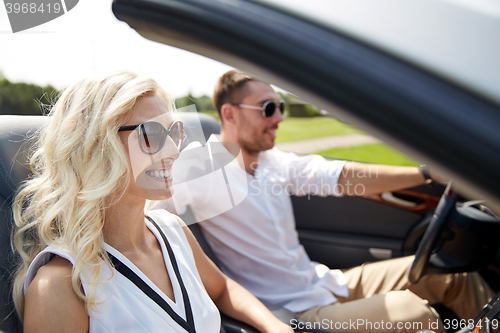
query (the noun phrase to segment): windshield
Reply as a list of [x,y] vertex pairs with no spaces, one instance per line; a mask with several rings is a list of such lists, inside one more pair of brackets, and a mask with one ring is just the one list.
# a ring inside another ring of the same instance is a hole
[[395,0],[374,1],[368,0],[312,0],[308,1],[294,0],[254,0],[263,4],[277,7],[342,33],[393,54],[478,93],[500,104],[500,42],[500,1],[488,0],[409,0],[405,1]]

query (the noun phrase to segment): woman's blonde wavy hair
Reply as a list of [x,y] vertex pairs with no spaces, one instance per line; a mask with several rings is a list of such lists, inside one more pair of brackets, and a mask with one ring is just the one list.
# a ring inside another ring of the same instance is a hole
[[[91,77],[78,82],[64,91],[49,113],[51,120],[48,126],[40,132],[35,151],[30,160],[33,177],[24,183],[16,195],[13,209],[17,230],[14,235],[14,246],[22,258],[14,279],[13,294],[16,309],[20,317],[24,321],[24,301],[23,286],[29,266],[37,254],[57,239],[63,242],[74,260],[72,272],[72,285],[75,292],[84,303],[87,312],[96,306],[96,289],[100,282],[101,260],[112,267],[105,251],[102,231],[107,207],[117,202],[128,186],[130,169],[126,151],[118,135],[118,130],[126,121],[130,111],[140,97],[155,93],[164,98],[172,111],[173,102],[153,79],[142,79],[131,73],[121,72],[112,75]],[[81,288],[80,275],[84,270],[92,273],[85,295]]]

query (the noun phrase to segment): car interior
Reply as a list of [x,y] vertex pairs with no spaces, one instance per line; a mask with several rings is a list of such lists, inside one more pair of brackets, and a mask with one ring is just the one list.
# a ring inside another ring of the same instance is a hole
[[[321,108],[334,111],[336,115],[403,151],[429,158],[431,167],[438,167],[457,182],[464,196],[450,200],[442,197],[446,184],[438,183],[367,197],[338,197],[292,196],[296,225],[301,243],[312,260],[337,268],[346,268],[368,262],[418,253],[419,264],[415,279],[427,272],[455,272],[479,270],[495,291],[500,290],[499,214],[500,210],[500,154],[493,153],[500,150],[500,117],[498,101],[478,90],[471,90],[466,81],[459,82],[421,63],[412,61],[339,29],[335,29],[288,11],[282,11],[265,1],[171,0],[113,0],[114,15],[147,39],[177,47],[221,61],[295,93]],[[0,332],[21,332],[22,328],[14,311],[10,290],[16,259],[11,247],[12,225],[12,202],[18,185],[30,175],[27,158],[31,139],[49,118],[30,116],[0,116]],[[212,117],[200,115],[204,139],[185,129],[191,141],[204,141],[213,133],[219,132],[220,126]],[[190,211],[181,216],[188,224],[209,257],[217,264],[217,259],[208,245],[198,224],[189,222],[194,219]],[[224,332],[254,332],[254,328],[222,315]],[[455,61],[459,54],[469,55],[465,36],[461,35],[455,49],[443,50],[443,57],[449,56],[445,51],[451,52]],[[283,322],[289,322],[294,314],[284,309],[266,304]],[[450,11],[452,4],[448,0],[448,8],[442,4],[422,3],[428,9],[421,12]],[[427,21],[427,29],[412,29],[425,40],[425,31],[446,30]],[[449,207],[447,218],[435,219],[434,214],[439,205]],[[477,60],[487,53],[481,47],[498,44],[487,41],[478,44]],[[184,112],[178,117],[187,124],[199,118]],[[480,16],[474,25],[455,24],[464,27],[483,27]],[[441,316],[453,318],[453,314],[437,306]],[[483,61],[487,71],[496,74],[493,64]],[[493,212],[480,201],[467,200],[487,198]],[[461,11],[462,17],[478,15]],[[396,19],[400,15],[387,11]],[[500,307],[499,301],[489,307]],[[459,68],[468,69],[457,62]]]
[[[390,194],[405,202],[384,199],[383,195],[368,197],[339,197],[292,196],[292,200],[299,238],[312,260],[337,268],[347,268],[367,262],[392,258],[415,253],[430,222],[444,188],[443,184],[438,183],[432,186],[422,186]],[[51,118],[40,116],[0,116],[0,224],[0,278],[1,298],[0,313],[1,317],[0,330],[8,333],[21,332],[22,328],[15,313],[11,296],[11,284],[15,266],[16,258],[11,246],[11,239],[13,227],[12,204],[16,189],[30,174],[28,159],[31,143],[37,132]],[[447,227],[447,232],[439,232],[431,247],[440,249],[423,259],[425,266],[420,273],[482,270],[483,275],[494,289],[498,291],[498,272],[483,269],[491,263],[498,263],[498,249],[500,241],[495,237],[500,231],[500,224],[493,214],[486,214],[477,207],[477,202],[456,210]],[[211,134],[220,133],[220,126],[216,120],[208,115],[179,112],[178,116],[186,125],[186,135],[190,142],[197,141],[205,142]],[[203,232],[189,209],[181,217],[189,226],[207,255],[218,265],[217,259],[204,237]],[[258,332],[253,327],[222,314],[222,332]],[[294,318],[294,313],[275,305],[265,304],[285,324]],[[453,313],[438,305],[436,308],[444,318],[456,318]],[[203,133],[192,131],[191,123],[201,121]],[[322,330],[308,330],[312,332],[322,332]],[[461,244],[470,245],[465,248]]]

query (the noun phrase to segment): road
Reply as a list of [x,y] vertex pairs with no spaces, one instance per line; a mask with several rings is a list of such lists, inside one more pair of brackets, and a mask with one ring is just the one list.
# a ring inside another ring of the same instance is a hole
[[307,154],[329,149],[334,148],[341,148],[357,146],[375,143],[380,143],[381,141],[369,135],[357,134],[349,134],[351,135],[332,136],[314,139],[281,143],[275,144],[280,150],[302,154]]

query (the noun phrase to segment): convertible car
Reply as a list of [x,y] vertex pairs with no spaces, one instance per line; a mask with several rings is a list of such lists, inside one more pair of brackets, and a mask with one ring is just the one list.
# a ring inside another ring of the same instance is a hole
[[[428,272],[453,272],[479,270],[495,290],[500,290],[499,278],[500,192],[500,45],[500,5],[487,1],[447,0],[326,1],[174,0],[114,0],[112,10],[118,19],[126,22],[145,38],[203,55],[241,69],[291,92],[390,144],[439,172],[444,178],[453,179],[453,190],[442,182],[373,197],[293,197],[294,212],[301,242],[312,259],[334,268],[345,268],[367,262],[417,253],[411,277],[415,281]],[[14,259],[10,247],[12,193],[28,173],[22,142],[44,122],[34,118],[5,116],[0,118],[0,246],[0,278],[2,294],[0,330],[10,333],[21,330],[8,295]],[[228,332],[252,332],[251,328],[224,317],[224,326]],[[214,120],[202,117],[205,137],[220,129]],[[294,315],[282,309],[271,309],[286,322]],[[211,253],[203,240],[203,234],[194,224],[193,229],[206,251]],[[453,314],[441,307],[440,314],[453,319]]]

